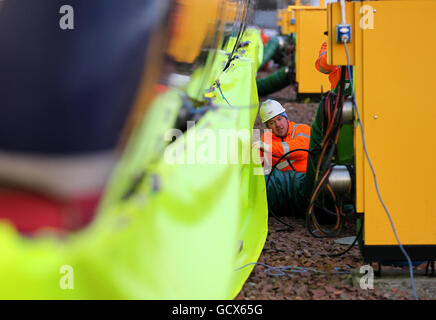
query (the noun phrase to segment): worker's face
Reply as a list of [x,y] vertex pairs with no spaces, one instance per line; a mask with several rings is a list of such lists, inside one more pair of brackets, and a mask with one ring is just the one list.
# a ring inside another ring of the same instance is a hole
[[267,121],[267,127],[272,130],[272,133],[279,137],[284,137],[287,135],[288,131],[288,120],[287,118],[280,115],[279,115]]

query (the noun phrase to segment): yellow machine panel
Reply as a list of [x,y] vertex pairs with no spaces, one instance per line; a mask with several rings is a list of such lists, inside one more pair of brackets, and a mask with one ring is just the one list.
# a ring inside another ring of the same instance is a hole
[[291,24],[291,20],[292,16],[295,16],[295,13],[292,13],[287,10],[289,9],[282,9],[277,11],[277,24],[280,28],[280,33],[283,35],[289,35],[296,32],[296,26],[295,24]]
[[[383,3],[371,3],[376,11],[376,27],[363,33],[363,91],[365,128],[368,144],[374,157],[374,166],[380,180],[380,188],[386,203],[392,213],[400,238],[404,244],[412,245],[423,244],[436,244],[436,199],[433,185],[436,175],[433,167],[436,150],[430,146],[435,145],[436,135],[434,124],[436,117],[436,106],[432,97],[435,87],[436,64],[434,62],[436,46],[429,40],[428,35],[436,35],[436,26],[434,22],[436,7],[436,2],[396,1],[388,1]],[[365,241],[366,245],[377,244],[396,244],[387,219],[381,206],[377,201],[369,170],[365,167],[365,215]],[[416,160],[405,166],[405,160],[411,156]],[[411,49],[405,50],[404,39]],[[378,52],[383,47],[383,56]],[[422,33],[417,30],[427,30]]]
[[[344,45],[336,42],[336,25],[341,23],[341,9],[339,3],[333,3],[328,5],[328,44],[327,63],[333,65],[347,65],[347,59],[344,48]],[[346,2],[346,11],[347,23],[352,25],[352,36],[351,43],[348,44],[350,64],[355,65],[355,58],[354,56],[356,39],[360,26],[359,17],[360,13],[356,14],[355,10],[360,10],[360,3],[354,3]]]
[[[434,23],[436,8],[436,1],[426,0],[414,1],[398,0],[347,3],[347,23],[352,24],[353,33],[352,43],[348,45],[354,67],[356,99],[366,137],[366,145],[376,173],[380,192],[390,213],[398,235],[412,259],[429,259],[436,256],[436,198],[433,184],[436,179],[436,173],[433,166],[436,153],[436,132],[435,128],[436,114],[436,104],[433,97],[436,86],[435,76],[436,72],[435,56],[436,45],[433,41],[436,35],[436,27]],[[364,212],[364,253],[371,258],[385,258],[391,252],[397,252],[392,257],[397,257],[400,252],[388,218],[378,198],[370,167],[364,156],[359,128],[355,128],[356,142],[356,202],[358,212]],[[344,45],[335,43],[336,39],[333,31],[340,20],[340,9],[338,4],[329,5],[329,58],[332,63],[342,65],[346,64]],[[373,15],[372,25],[368,20],[369,8]]]
[[322,44],[326,39],[324,33],[327,29],[327,8],[324,0],[320,0],[319,6],[302,6],[301,1],[297,1],[295,5],[290,6],[286,9],[278,10],[278,25],[281,29],[281,34],[285,35],[296,34],[296,81],[298,84],[298,93],[303,94],[311,94],[324,92],[330,90],[330,84],[327,76],[315,70],[315,62],[317,58]]
[[[363,107],[362,92],[362,84],[359,80],[362,75],[362,50],[355,50],[355,44],[361,44],[362,33],[360,29],[360,13],[361,3],[346,3],[346,22],[352,25],[352,37],[351,41],[348,45],[350,64],[354,66],[354,72],[356,79],[354,85],[357,104]],[[341,23],[341,11],[339,3],[333,3],[328,5],[327,11],[328,31],[328,41],[327,60],[329,64],[338,65],[347,65],[347,58],[343,44],[336,43],[336,25]],[[355,130],[355,155],[356,177],[356,212],[365,212],[363,193],[364,183],[363,167],[364,165],[364,157],[363,148],[360,130]],[[354,14],[357,10],[358,14]],[[355,26],[359,26],[357,30]]]
[[330,90],[330,84],[327,76],[317,71],[315,67],[315,62],[318,57],[322,43],[327,40],[326,36],[324,34],[327,28],[326,8],[322,9],[321,8],[317,10],[298,10],[296,13],[297,20],[296,55],[296,80],[298,84],[298,93],[321,93]]
[[[169,54],[176,62],[193,63],[200,52],[204,41],[209,40],[207,36],[211,25],[207,24],[208,21],[216,21],[220,12],[220,2],[217,0],[210,0],[206,1],[198,0],[193,1],[183,0],[179,0],[180,5],[176,17],[179,28],[174,33],[167,50]],[[191,30],[196,30],[195,34]]]
[[320,0],[319,6],[314,6],[304,5],[306,6],[301,5],[301,0],[296,0],[296,4],[287,7],[287,9],[281,9],[277,10],[277,25],[280,27],[282,35],[289,35],[293,33],[297,32],[297,22],[298,20],[297,13],[302,10],[304,11],[317,10],[326,10],[325,0]]
[[235,19],[236,18],[238,9],[237,4],[236,2],[226,1],[224,2],[223,3],[223,19],[224,23],[232,23]]

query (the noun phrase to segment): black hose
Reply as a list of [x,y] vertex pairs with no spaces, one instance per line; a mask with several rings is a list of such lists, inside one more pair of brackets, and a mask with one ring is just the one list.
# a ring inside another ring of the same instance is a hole
[[[337,211],[335,215],[337,218],[337,224],[339,224],[338,228],[335,229],[335,233],[333,233],[329,230],[322,228],[318,220],[314,211],[315,205],[315,201],[321,193],[321,191],[328,182],[327,178],[330,173],[333,164],[331,164],[330,167],[323,176],[322,181],[316,188],[317,195],[314,199],[310,201],[306,214],[306,228],[311,235],[316,238],[335,237],[339,234],[342,229],[343,222],[341,216],[340,209],[335,201],[335,204]],[[321,235],[317,235],[313,232],[316,230],[321,233]],[[311,227],[312,224],[315,228],[313,231]],[[324,210],[324,206],[322,206],[321,209]]]
[[345,254],[353,248],[353,247],[356,243],[360,237],[363,229],[363,223],[362,223],[359,230],[357,235],[352,244],[344,251],[340,253],[336,254],[331,254],[327,256],[331,257],[336,257],[341,256]]

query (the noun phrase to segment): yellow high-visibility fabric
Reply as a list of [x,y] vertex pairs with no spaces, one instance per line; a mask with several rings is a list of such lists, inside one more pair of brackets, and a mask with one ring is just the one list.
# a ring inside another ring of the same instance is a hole
[[[251,130],[256,116],[258,104],[254,65],[251,59],[242,57],[220,79],[224,95],[236,106],[231,109],[218,94],[215,102],[220,108],[210,111],[193,127],[168,146],[177,114],[182,104],[181,92],[171,90],[156,99],[150,108],[141,126],[136,129],[107,187],[95,221],[87,228],[60,240],[48,237],[27,239],[21,236],[11,227],[0,222],[0,299],[232,299],[239,293],[254,266],[235,271],[239,267],[251,262],[257,262],[267,237],[267,209],[265,184],[258,152],[247,149],[254,159],[246,163],[207,163],[199,150],[213,150],[214,140],[221,130]],[[238,137],[238,154],[247,153],[246,142],[251,147],[251,135]],[[72,276],[73,289],[62,288],[66,276]],[[220,154],[226,154],[229,150],[220,146],[215,150]],[[244,241],[242,251],[238,252],[238,240]],[[71,266],[73,274],[64,271],[63,266]]]

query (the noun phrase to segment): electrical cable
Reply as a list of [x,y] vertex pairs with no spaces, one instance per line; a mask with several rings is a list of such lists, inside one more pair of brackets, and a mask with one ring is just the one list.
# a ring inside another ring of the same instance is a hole
[[222,89],[221,90],[221,85],[218,79],[216,82],[216,84],[220,92],[222,97],[227,103],[231,108],[231,105],[224,95]]
[[[336,224],[333,230],[329,230],[323,229],[317,220],[314,213],[313,214],[313,209],[315,205],[315,201],[319,193],[323,186],[328,184],[327,179],[330,173],[333,166],[333,164],[325,173],[321,179],[320,183],[318,184],[313,193],[311,199],[306,215],[306,228],[312,236],[316,238],[329,237],[335,237],[339,234],[342,229],[343,224],[343,220],[341,218],[341,211],[338,207],[337,203],[335,203],[336,214],[335,215],[337,219]],[[315,234],[314,231],[317,230],[321,235],[321,236]],[[312,223],[315,228],[315,230],[312,230],[310,222]]]
[[406,258],[408,262],[409,266],[410,279],[411,281],[413,295],[415,300],[418,300],[414,280],[412,262],[409,256],[405,250],[397,234],[393,221],[389,212],[383,200],[379,191],[378,184],[374,168],[371,161],[367,150],[364,132],[363,126],[360,117],[360,115],[355,96],[354,85],[352,78],[351,70],[350,65],[349,54],[347,44],[345,40],[344,44],[347,60],[347,66],[349,74],[350,82],[352,91],[353,105],[357,115],[357,121],[359,125],[362,137],[363,147],[366,158],[371,169],[375,186],[376,191],[378,198],[384,209],[387,215],[389,220],[395,237],[403,254]]
[[335,267],[333,271],[326,271],[320,270],[313,268],[308,267],[308,268],[296,266],[283,266],[273,267],[269,265],[262,263],[257,262],[253,262],[245,265],[234,270],[238,271],[250,265],[258,265],[263,266],[267,268],[264,273],[271,276],[283,276],[287,274],[284,272],[297,273],[301,273],[312,272],[320,274],[350,274],[350,267],[347,266],[343,268]]
[[[341,71],[341,76],[338,95],[337,95],[335,103],[334,110],[332,115],[330,115],[330,109],[332,93],[328,93],[325,99],[325,108],[327,112],[328,123],[325,135],[322,144],[323,146],[315,172],[315,178],[314,182],[315,186],[318,183],[319,173],[326,170],[325,166],[321,171],[322,160],[327,150],[328,144],[329,146],[330,135],[334,132],[333,129],[335,127],[339,128],[339,124],[341,112],[338,112],[338,106],[343,106],[343,103],[339,104],[339,101],[343,102],[343,97],[345,77],[344,67]],[[333,144],[329,152],[332,155],[334,151],[334,146]],[[334,123],[338,123],[336,127]],[[337,133],[339,135],[339,129]],[[332,158],[330,156],[326,158]],[[325,164],[327,165],[327,161]]]
[[340,253],[334,254],[330,254],[327,256],[332,257],[337,257],[341,256],[345,254],[352,249],[357,242],[359,238],[361,235],[363,228],[363,223],[360,227],[358,232],[352,244],[344,251]]
[[[240,111],[238,110],[249,109],[258,109],[259,107],[259,105],[258,104],[250,106],[236,106],[236,107],[231,105],[228,100],[225,96],[222,90],[220,81],[218,79],[215,83],[215,84],[219,90],[222,97],[226,102],[229,106],[230,108],[216,105],[212,105],[200,107],[203,108],[206,110],[215,110],[220,109],[233,110]],[[214,86],[210,87],[213,88],[213,87]]]
[[233,57],[234,54],[238,48],[243,34],[246,27],[247,20],[248,16],[248,12],[250,5],[250,1],[252,0],[245,0],[244,2],[244,6],[242,14],[240,27],[238,33],[234,46],[231,53],[230,52],[229,58],[223,70],[224,71],[229,67],[231,62],[234,58]]
[[[339,84],[339,90],[335,100],[333,112],[331,114],[332,97],[333,99],[332,93],[328,93],[324,100],[324,112],[327,116],[327,127],[322,144],[322,150],[315,170],[314,189],[306,214],[306,228],[311,235],[316,238],[329,237],[335,237],[341,232],[343,225],[342,214],[342,210],[338,208],[336,197],[332,189],[329,190],[333,200],[334,200],[337,220],[333,230],[329,230],[323,229],[319,223],[313,210],[315,206],[315,202],[320,192],[327,183],[327,178],[332,168],[330,161],[324,161],[324,155],[328,160],[332,158],[335,151],[340,131],[340,119],[342,112],[344,97],[345,76],[346,70],[344,66],[341,71],[341,78]],[[318,178],[321,171],[323,175],[320,182],[319,182]],[[318,230],[319,236],[314,232]],[[330,144],[330,149],[327,148]]]

